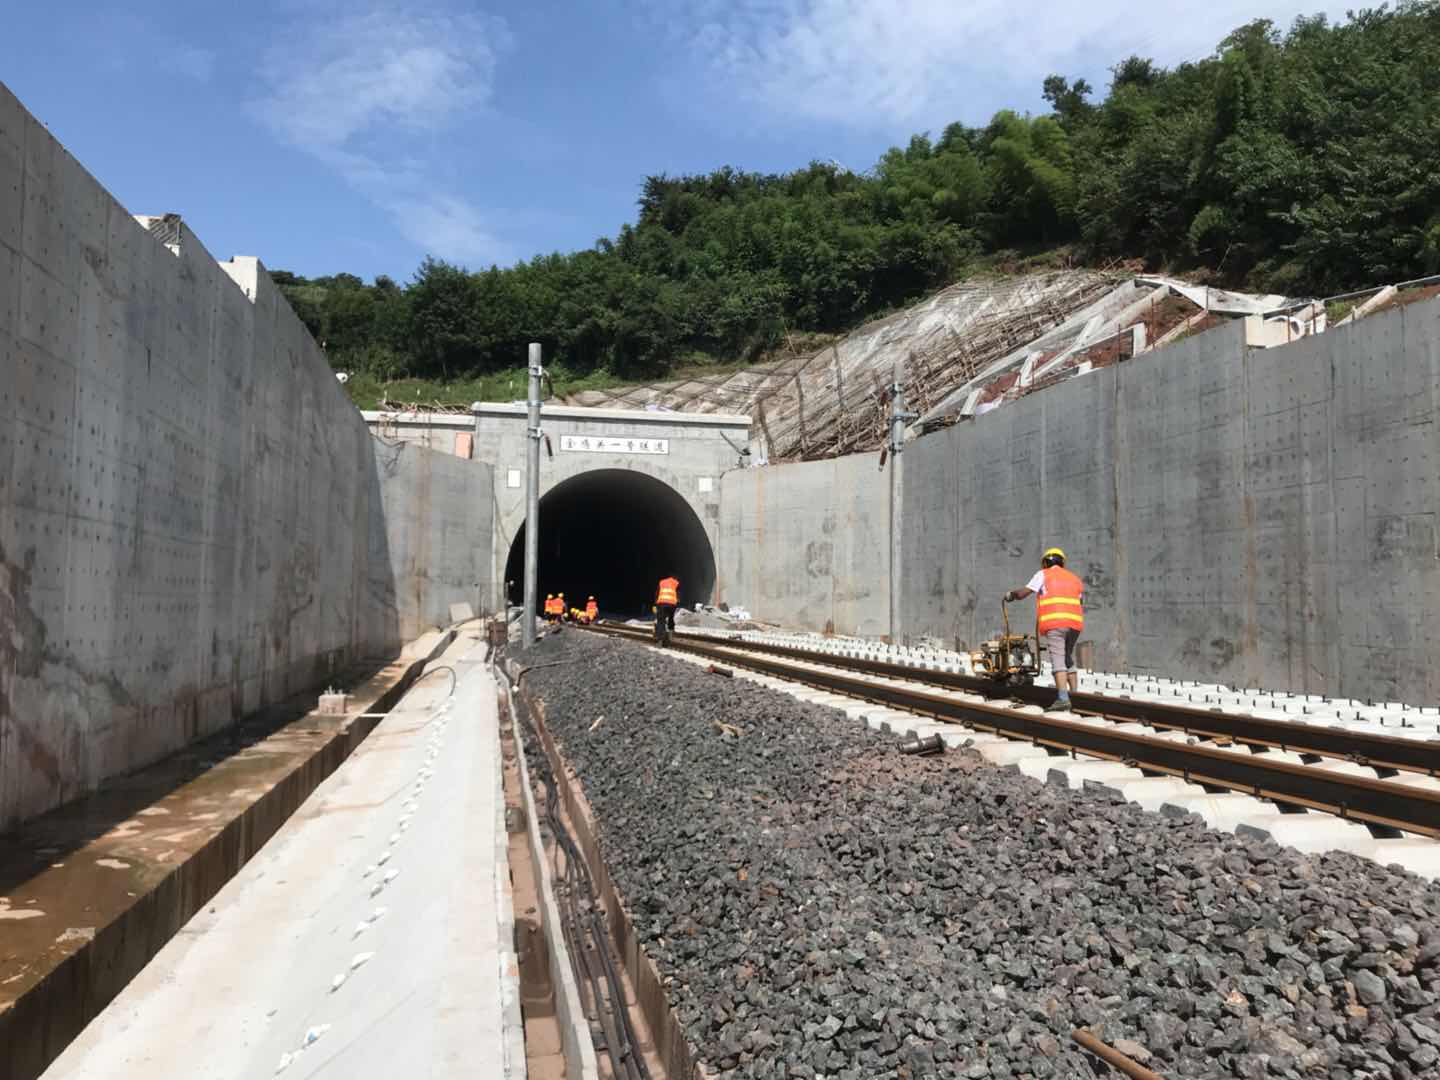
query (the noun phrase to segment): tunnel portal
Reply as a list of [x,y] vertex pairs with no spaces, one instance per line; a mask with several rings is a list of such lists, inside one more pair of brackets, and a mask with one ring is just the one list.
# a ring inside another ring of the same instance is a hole
[[[649,614],[658,579],[671,574],[681,580],[681,604],[687,607],[712,600],[716,577],[715,555],[702,523],[685,499],[666,483],[642,473],[621,469],[602,469],[581,473],[558,484],[541,498],[537,597],[542,604],[546,594],[564,592],[568,606],[583,607],[587,596],[594,595],[604,615],[624,617]],[[516,534],[507,559],[505,575],[507,599],[513,604],[523,603],[525,531],[523,524]]]

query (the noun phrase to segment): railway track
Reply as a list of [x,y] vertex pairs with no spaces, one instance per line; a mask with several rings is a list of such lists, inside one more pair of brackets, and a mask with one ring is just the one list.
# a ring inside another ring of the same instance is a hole
[[[1228,713],[1218,709],[1130,699],[1077,691],[1072,696],[1074,713],[1124,723],[1138,723],[1160,730],[1171,730],[1224,744],[1260,747],[1349,762],[1381,770],[1440,776],[1440,741],[1346,730],[1299,720],[1283,720]],[[1000,686],[984,678],[765,643],[737,640],[724,641],[677,633],[678,640],[706,642],[901,681],[1039,706],[1049,705],[1055,698],[1054,689],[1030,686]],[[627,634],[637,634],[635,628],[625,627]]]
[[[1029,712],[974,698],[996,690],[982,679],[753,642],[716,641],[676,633],[669,647],[722,663],[864,701],[1075,754],[1125,763],[1144,772],[1323,812],[1368,825],[1440,838],[1440,790],[1404,778],[1419,775],[1434,777],[1440,769],[1440,746],[1432,741],[1396,737],[1089,694],[1074,694],[1077,718]],[[649,630],[601,623],[593,631],[648,643]],[[1012,692],[1026,704],[1043,704],[1054,695],[1038,687]],[[1302,756],[1300,762],[1277,760],[1271,749]],[[1136,724],[1155,729],[1156,735],[1134,731]]]

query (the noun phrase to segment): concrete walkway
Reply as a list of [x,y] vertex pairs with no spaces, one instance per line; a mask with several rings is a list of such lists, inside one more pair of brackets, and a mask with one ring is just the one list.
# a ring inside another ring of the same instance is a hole
[[45,1078],[188,1078],[333,1077],[337,1078],[524,1077],[525,1065],[513,944],[495,687],[477,631],[464,631],[363,744],[201,914],[197,915],[45,1073]]

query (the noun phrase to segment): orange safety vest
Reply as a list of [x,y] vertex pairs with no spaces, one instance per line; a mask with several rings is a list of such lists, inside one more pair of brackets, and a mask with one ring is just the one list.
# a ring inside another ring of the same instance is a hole
[[598,603],[590,600],[585,607],[585,614],[588,619],[594,619],[598,614]]
[[1082,602],[1084,587],[1083,580],[1062,566],[1044,567],[1044,590],[1037,599],[1038,632],[1041,636],[1051,630],[1064,629],[1083,630],[1084,622]]
[[563,610],[562,603],[558,598],[552,598],[545,601],[545,614],[552,615],[557,615],[561,614]]
[[658,588],[656,601],[656,605],[678,605],[678,598],[679,580],[672,577],[660,580]]

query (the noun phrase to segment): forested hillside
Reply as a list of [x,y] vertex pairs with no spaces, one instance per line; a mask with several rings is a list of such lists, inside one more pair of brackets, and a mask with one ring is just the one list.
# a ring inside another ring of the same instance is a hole
[[351,274],[308,280],[278,271],[273,275],[339,367],[379,379],[411,377],[449,381],[514,368],[531,340],[540,340],[566,373],[649,378],[695,360],[750,358],[794,332],[837,332],[971,272],[1002,267],[1037,254],[1097,264],[1128,258],[1235,286],[1321,295],[1440,271],[1440,0],[1359,13],[1340,25],[1304,18],[1284,33],[1263,20],[1234,31],[1208,59],[1167,70],[1136,56],[1117,63],[1103,100],[1085,81],[1054,75],[1043,83],[1050,113],[1033,117],[1003,110],[980,129],[954,123],[936,137],[916,134],[863,175],[818,162],[784,175],[760,175],[724,168],[705,176],[646,178],[635,223],[588,249],[475,272],[429,258],[405,286],[383,277],[368,286]]

